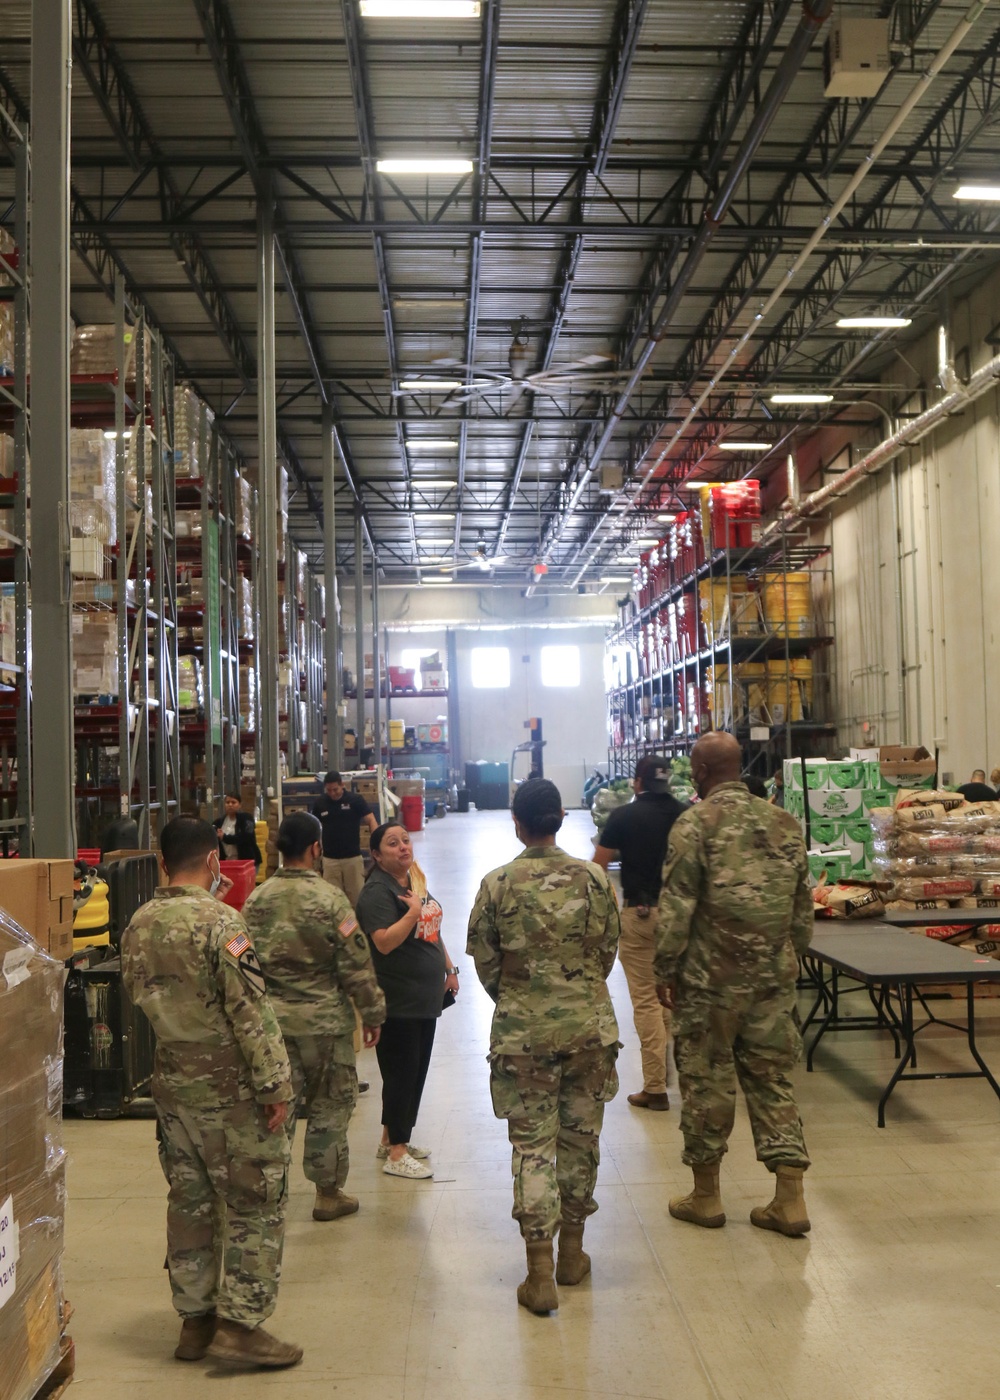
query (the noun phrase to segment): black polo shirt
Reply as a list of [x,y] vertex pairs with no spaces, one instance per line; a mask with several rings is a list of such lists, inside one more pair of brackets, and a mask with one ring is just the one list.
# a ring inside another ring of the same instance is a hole
[[670,829],[680,814],[687,809],[687,805],[668,794],[639,793],[633,801],[612,811],[599,838],[599,844],[604,848],[619,851],[621,865],[621,883],[625,902],[655,905],[658,901],[663,867]]
[[372,811],[365,799],[358,795],[345,790],[341,798],[336,800],[326,795],[313,806],[312,813],[321,821],[323,852],[324,856],[331,859],[350,859],[361,855],[360,838],[360,823]]

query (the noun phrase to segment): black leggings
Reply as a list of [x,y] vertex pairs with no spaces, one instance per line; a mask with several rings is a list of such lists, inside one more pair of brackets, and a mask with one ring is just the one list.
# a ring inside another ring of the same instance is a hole
[[376,1053],[383,1083],[382,1096],[382,1122],[387,1131],[390,1145],[408,1144],[417,1117],[434,1041],[437,1019],[389,1018],[382,1026]]

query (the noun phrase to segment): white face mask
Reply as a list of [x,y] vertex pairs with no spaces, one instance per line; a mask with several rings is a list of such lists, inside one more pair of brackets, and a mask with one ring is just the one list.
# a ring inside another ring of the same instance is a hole
[[[212,882],[209,892],[213,897],[217,893],[222,881],[221,866],[217,866],[216,870],[213,874]],[[213,868],[209,866],[210,870]]]

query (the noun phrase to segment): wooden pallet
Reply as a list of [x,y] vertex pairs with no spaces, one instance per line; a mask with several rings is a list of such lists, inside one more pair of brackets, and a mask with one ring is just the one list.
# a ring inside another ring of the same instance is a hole
[[54,1369],[47,1379],[36,1393],[35,1400],[55,1400],[64,1395],[72,1380],[75,1372],[75,1347],[71,1337],[63,1335],[60,1345],[60,1357]]

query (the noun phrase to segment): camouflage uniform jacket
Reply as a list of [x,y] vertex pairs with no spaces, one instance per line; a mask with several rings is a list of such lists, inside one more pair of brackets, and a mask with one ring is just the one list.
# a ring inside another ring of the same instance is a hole
[[385,1019],[385,998],[377,982],[366,938],[345,895],[311,870],[283,868],[253,891],[243,911],[283,1033],[289,1035],[352,1036],[355,1024],[352,999],[366,1025],[380,1025]]
[[482,882],[469,923],[467,951],[474,959],[481,983],[496,1004],[491,1033],[491,1054],[540,1055],[617,1044],[618,1028],[606,981],[615,959],[620,930],[617,901],[606,873],[596,865],[570,856],[556,846],[527,848],[516,860],[488,874]]
[[808,948],[814,919],[805,845],[797,824],[790,815],[750,794],[741,782],[720,784],[705,800],[681,816],[671,830],[658,909],[655,972],[658,982],[675,982],[683,990],[709,993],[791,988],[797,972],[796,955]]
[[275,1012],[267,996],[261,972],[242,917],[198,886],[176,886],[157,890],[152,900],[137,910],[121,939],[122,979],[131,998],[148,1016],[157,1037],[154,1086],[190,1108],[214,1108],[253,1098],[262,1104],[289,1101],[292,1097],[290,1066]]

